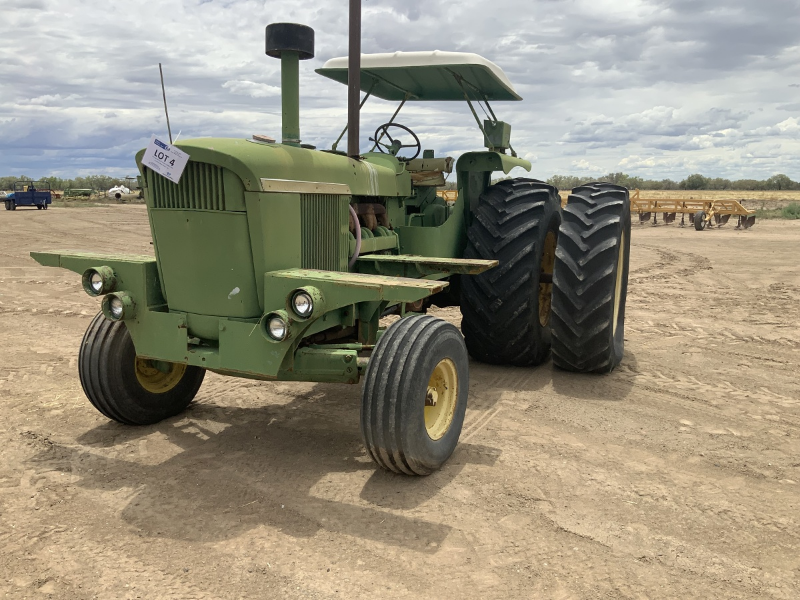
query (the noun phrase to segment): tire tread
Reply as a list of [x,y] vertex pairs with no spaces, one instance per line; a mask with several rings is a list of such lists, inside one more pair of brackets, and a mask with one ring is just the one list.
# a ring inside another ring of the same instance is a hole
[[[616,282],[615,273],[620,250],[621,231],[625,231],[630,244],[629,194],[627,189],[608,183],[592,183],[574,189],[563,212],[553,279],[552,326],[552,352],[554,365],[565,370],[577,372],[609,372],[617,365],[622,356],[614,348],[612,320]],[[624,336],[624,312],[627,281],[623,284],[618,335]]]
[[525,366],[537,365],[546,360],[550,350],[549,341],[543,338],[538,321],[538,303],[532,296],[538,293],[538,257],[554,213],[560,214],[560,199],[557,189],[547,183],[532,179],[518,178],[503,181],[491,186],[481,195],[473,221],[468,230],[465,257],[500,261],[498,266],[482,274],[462,279],[462,328],[469,353],[476,359],[486,363]]

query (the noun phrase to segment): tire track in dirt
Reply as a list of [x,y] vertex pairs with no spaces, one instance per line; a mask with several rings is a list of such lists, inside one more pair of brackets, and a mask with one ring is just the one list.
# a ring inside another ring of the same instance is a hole
[[678,253],[666,248],[644,244],[636,243],[635,250],[639,251],[643,249],[654,253],[659,258],[655,263],[645,266],[637,266],[629,272],[629,282],[638,283],[649,280],[668,280],[682,279],[696,275],[698,271],[705,271],[712,267],[708,258],[702,255],[686,251]]
[[730,344],[750,344],[770,346],[779,346],[793,348],[800,348],[800,340],[787,337],[779,337],[748,335],[740,333],[734,330],[720,330],[710,331],[706,328],[691,324],[682,326],[675,322],[668,323],[664,322],[649,321],[634,321],[625,325],[627,333],[639,333],[645,335],[653,335],[661,338],[668,339],[687,337],[703,342],[707,341],[722,342]]

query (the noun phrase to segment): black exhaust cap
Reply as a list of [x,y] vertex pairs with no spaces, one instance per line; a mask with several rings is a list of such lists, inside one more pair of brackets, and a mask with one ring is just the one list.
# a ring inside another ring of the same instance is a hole
[[313,29],[305,25],[293,23],[274,23],[266,26],[266,54],[274,58],[280,58],[283,51],[293,51],[298,53],[300,60],[307,60],[315,57],[315,34]]

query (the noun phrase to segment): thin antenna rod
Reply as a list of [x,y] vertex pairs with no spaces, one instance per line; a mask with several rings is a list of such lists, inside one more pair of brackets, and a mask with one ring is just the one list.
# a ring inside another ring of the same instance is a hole
[[360,155],[359,142],[360,131],[361,59],[361,26],[362,22],[361,7],[361,0],[350,0],[349,45],[348,80],[349,87],[348,96],[348,154],[351,158],[358,159]]
[[167,105],[162,66],[159,62],[159,68],[161,81],[162,93],[164,104],[165,111],[168,130],[170,142],[171,145],[173,142],[168,112]]

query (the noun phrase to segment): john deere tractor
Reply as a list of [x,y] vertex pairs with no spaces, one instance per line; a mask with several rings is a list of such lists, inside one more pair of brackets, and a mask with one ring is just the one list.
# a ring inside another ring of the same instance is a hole
[[[88,295],[102,298],[102,310],[91,322],[79,350],[79,376],[88,400],[106,417],[128,425],[152,424],[181,413],[199,392],[206,371],[250,379],[361,384],[361,428],[367,453],[383,468],[408,475],[425,475],[439,468],[454,451],[462,428],[469,393],[469,360],[528,368],[552,358],[556,367],[577,372],[610,372],[622,358],[630,240],[630,215],[627,189],[597,182],[574,189],[563,211],[557,188],[529,177],[491,181],[517,167],[532,168],[511,146],[511,125],[496,118],[491,102],[521,100],[501,68],[476,54],[435,51],[360,55],[360,6],[352,13],[350,57],[330,60],[316,73],[349,85],[348,148],[319,150],[301,142],[299,122],[299,62],[314,57],[314,31],[302,25],[281,23],[266,28],[266,54],[282,61],[282,140],[257,135],[250,139],[200,138],[175,144],[190,157],[177,185],[144,165],[137,154],[156,257],[35,251],[32,255],[40,264],[65,268],[81,274]],[[485,148],[458,157],[436,156],[410,128],[395,121],[406,102],[465,101],[474,116]],[[359,109],[370,96],[399,103],[397,111],[370,136],[370,152],[359,149]],[[461,306],[462,328],[425,313],[431,306]],[[453,204],[436,195],[454,170],[459,196]],[[489,118],[479,119],[476,106],[483,108]]]

